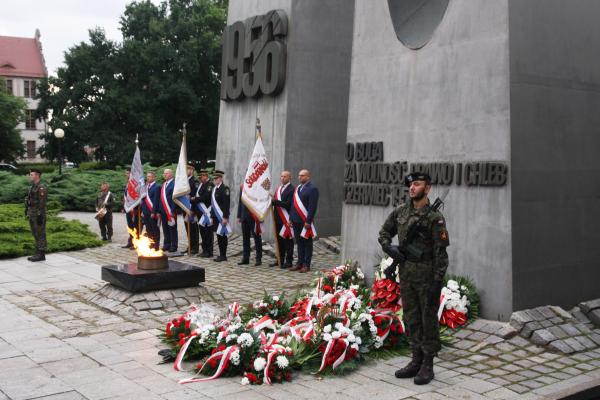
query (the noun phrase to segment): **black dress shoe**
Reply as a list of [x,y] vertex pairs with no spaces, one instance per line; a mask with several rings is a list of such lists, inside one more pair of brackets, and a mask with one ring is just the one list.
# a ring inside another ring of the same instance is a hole
[[227,258],[224,256],[218,256],[213,260],[216,262],[220,262],[227,261]]
[[256,260],[255,264],[253,265],[258,266],[262,265],[262,261],[260,260]]
[[284,264],[279,268],[284,269],[288,269],[292,267],[292,264]]
[[44,261],[45,259],[45,255],[43,254],[36,254],[28,258],[28,260],[32,262]]
[[245,265],[249,264],[249,260],[241,260],[241,261],[236,264],[238,265]]
[[279,263],[275,262],[268,265],[271,267],[275,267],[279,266]]

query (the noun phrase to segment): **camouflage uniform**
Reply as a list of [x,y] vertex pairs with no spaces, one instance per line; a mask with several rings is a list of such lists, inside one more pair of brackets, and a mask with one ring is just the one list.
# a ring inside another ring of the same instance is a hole
[[29,220],[31,229],[35,242],[36,255],[42,257],[45,255],[46,249],[46,234],[45,230],[46,218],[46,209],[47,191],[45,185],[40,182],[36,183],[33,183],[26,198],[26,208],[25,213]]
[[102,240],[106,240],[111,241],[113,233],[113,227],[112,223],[113,217],[113,209],[115,201],[113,194],[108,192],[100,192],[96,200],[96,211],[103,207],[107,208],[106,209],[106,213],[103,218],[98,219],[99,226],[101,233]]
[[398,236],[399,243],[403,243],[410,227],[424,214],[429,213],[421,222],[419,232],[412,245],[423,252],[420,260],[413,259],[409,255],[404,265],[400,265],[399,273],[404,317],[410,343],[413,350],[420,350],[424,353],[434,355],[441,349],[437,313],[439,305],[439,292],[432,297],[432,290],[436,283],[441,283],[448,267],[448,256],[445,248],[449,245],[449,239],[444,218],[440,212],[430,212],[430,204],[426,205],[420,209],[415,209],[411,202],[399,206],[388,216],[379,233],[379,242],[382,246],[390,245],[394,236]]

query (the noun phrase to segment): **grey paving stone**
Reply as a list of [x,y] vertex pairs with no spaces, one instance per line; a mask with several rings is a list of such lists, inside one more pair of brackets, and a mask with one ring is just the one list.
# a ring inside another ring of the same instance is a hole
[[549,306],[541,306],[534,309],[539,312],[544,318],[548,319],[556,317],[556,315],[553,311]]
[[508,362],[512,362],[518,359],[514,356],[510,353],[507,353],[505,354],[500,354],[498,357],[503,360]]
[[564,319],[569,319],[573,318],[572,314],[562,308],[558,306],[550,306],[550,307],[555,314]]
[[515,399],[518,395],[518,393],[507,388],[502,387],[497,389],[496,389],[489,392],[485,393],[485,397],[489,398],[490,399],[503,399],[501,400],[508,399]]
[[[539,321],[540,325],[544,328],[547,328],[555,325],[555,323],[553,321],[549,320],[542,320],[544,321]],[[561,321],[558,322],[562,322],[562,319]]]
[[457,385],[473,392],[481,394],[489,391],[494,390],[500,387],[499,385],[480,379],[474,378],[468,378],[457,384]]
[[469,340],[473,341],[478,342],[484,341],[489,335],[487,333],[479,331],[475,331],[474,333],[469,336]]
[[581,332],[576,328],[574,324],[570,323],[566,323],[558,326],[570,337],[576,336],[581,334]]
[[505,386],[510,384],[511,382],[505,379],[506,376],[502,376],[504,377],[494,377],[487,380],[490,382],[496,384],[500,386]]
[[571,337],[566,339],[565,338],[564,342],[574,349],[576,352],[585,350],[585,347],[577,340],[573,337]]
[[600,307],[600,298],[598,299],[591,300],[579,303],[579,307],[584,313],[588,314],[591,311],[595,309],[599,309]]
[[530,388],[524,386],[520,384],[514,384],[507,387],[508,389],[513,391],[519,394],[522,394],[526,392],[530,391]]
[[527,380],[520,382],[520,384],[527,387],[532,389],[536,389],[541,387],[544,386],[544,383],[537,380]]
[[529,345],[529,341],[525,339],[520,336],[514,336],[509,340],[507,341],[511,344],[518,347],[524,347]]
[[479,372],[481,373],[479,373],[472,375],[472,378],[474,378],[482,380],[487,380],[491,378],[492,376],[488,374]]
[[531,339],[532,342],[538,345],[544,346],[553,341],[557,339],[548,329],[539,329],[541,330],[537,330],[532,334]]
[[600,334],[598,334],[595,331],[588,335],[588,338],[594,342],[597,346],[600,346]]
[[543,328],[541,324],[540,323],[536,321],[532,321],[525,324],[521,330],[519,334],[523,337],[526,338],[530,338],[534,331]]
[[507,325],[503,327],[498,331],[495,334],[500,337],[504,339],[509,339],[515,337],[518,333],[516,329],[510,325]]
[[484,339],[484,343],[485,342],[489,344],[496,344],[501,342],[505,340],[504,339],[498,336],[494,335],[491,335]]
[[537,365],[532,367],[531,366],[531,370],[538,372],[542,374],[547,374],[553,372],[555,370],[544,365]]
[[489,359],[489,357],[484,355],[476,354],[471,356],[470,355],[469,359],[476,362],[482,362],[488,359]]
[[563,340],[556,340],[549,344],[549,349],[555,351],[562,352],[560,353],[570,354],[575,352],[576,351]]
[[512,326],[518,331],[522,330],[525,324],[534,320],[531,316],[524,311],[516,311],[518,312],[513,312],[510,319],[510,325]]
[[490,375],[497,376],[503,376],[509,374],[509,372],[503,369],[497,368],[495,368],[488,371],[487,371]]
[[527,313],[530,317],[532,321],[540,321],[546,319],[546,317],[536,309],[529,309],[524,311]]
[[579,336],[574,338],[586,349],[589,350],[593,349],[597,347],[595,343],[587,337],[585,336]]
[[592,333],[592,331],[588,326],[587,324],[582,323],[578,323],[574,325],[578,330],[584,334],[588,334]]
[[470,375],[477,373],[477,370],[469,367],[460,367],[455,370],[461,374]]
[[510,372],[516,372],[521,370],[522,368],[521,366],[514,364],[509,364],[502,366],[502,368]]
[[558,326],[553,326],[548,328],[548,331],[554,335],[557,339],[563,339],[569,336],[568,335],[568,334]]
[[525,377],[526,378],[532,379],[536,378],[541,375],[539,372],[532,370],[523,370],[519,372],[518,373],[518,374]]
[[476,345],[478,343],[476,342],[471,340],[465,339],[459,341],[453,345],[455,348],[462,349],[468,349]]

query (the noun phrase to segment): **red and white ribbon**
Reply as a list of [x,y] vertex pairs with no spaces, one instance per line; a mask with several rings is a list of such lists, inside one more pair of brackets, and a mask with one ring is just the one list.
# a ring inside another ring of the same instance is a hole
[[[307,218],[308,216],[308,212],[301,200],[299,194],[298,188],[296,188],[294,194],[294,206],[296,210],[306,225]],[[315,227],[313,223],[311,223],[308,229],[305,226],[301,232],[301,237],[307,239],[311,237],[316,238],[317,236],[317,232]]]
[[199,376],[204,367],[213,360],[217,359],[221,356],[220,362],[215,372],[211,377],[203,378],[196,378],[196,377],[184,379],[179,381],[180,384],[184,384],[196,382],[201,382],[213,380],[219,377],[223,373],[232,354],[240,348],[236,345],[233,345],[226,348],[225,350],[217,352],[207,359],[198,372],[195,376]]
[[277,355],[287,353],[284,347],[277,344],[273,344],[268,350],[267,360],[264,371],[265,382],[271,386],[270,369],[273,361]]
[[168,185],[172,182],[172,179],[165,182],[164,183],[161,188],[161,202],[164,210],[167,217],[167,222],[169,226],[174,226],[176,222],[171,209],[168,202],[166,194],[166,189]]
[[438,321],[441,319],[444,308],[447,302],[448,298],[442,294],[441,293],[440,300],[440,305],[438,309]]
[[186,352],[188,348],[192,341],[193,340],[197,338],[197,332],[193,331],[188,339],[181,348],[177,355],[176,359],[174,363],[174,369],[177,371],[185,371],[182,367],[182,362]]
[[[275,208],[282,222],[282,226],[278,235],[285,239],[291,239],[294,237],[293,230],[291,227],[291,223],[288,211],[284,207],[276,206]],[[279,186],[275,192],[275,199],[281,202],[281,193],[284,187]]]
[[327,345],[322,358],[322,362],[320,368],[318,372],[321,372],[327,365],[327,359],[329,355],[333,350],[336,342],[340,342],[344,344],[344,349],[342,353],[336,360],[332,365],[332,369],[336,368],[344,361],[349,343],[348,339],[344,338],[337,339],[332,339],[328,341]]
[[256,332],[266,329],[276,330],[276,328],[274,324],[274,321],[268,316],[263,316],[261,319],[252,324],[249,328],[251,328]]

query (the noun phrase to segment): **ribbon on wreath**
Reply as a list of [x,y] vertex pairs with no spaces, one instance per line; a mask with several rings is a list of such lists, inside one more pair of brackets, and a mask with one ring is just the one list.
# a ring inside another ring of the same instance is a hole
[[[230,359],[232,354],[240,348],[236,345],[232,345],[221,351],[215,353],[208,358],[194,377],[185,379],[179,381],[180,384],[184,384],[196,382],[201,382],[213,380],[219,377],[224,371]],[[195,378],[199,376],[206,365],[207,364],[219,358],[220,356],[220,361],[218,366],[215,372],[212,376],[205,378]]]
[[444,310],[441,318],[440,323],[449,327],[452,329],[456,329],[459,326],[463,325],[467,322],[467,318],[466,314],[453,309],[451,310]]
[[327,361],[331,352],[332,352],[334,348],[336,343],[342,343],[344,347],[342,354],[334,361],[332,365],[332,369],[336,368],[344,361],[348,347],[349,343],[348,339],[344,338],[333,339],[333,338],[328,341],[322,358],[322,362],[320,368],[318,372],[321,372],[327,365]]
[[193,340],[197,338],[197,332],[195,329],[191,334],[187,341],[184,344],[179,351],[176,357],[174,364],[174,369],[177,371],[181,371],[179,372],[185,371],[182,367],[182,362],[189,346]]
[[265,382],[270,385],[272,384],[270,374],[270,368],[274,360],[277,355],[286,353],[285,347],[281,345],[277,344],[271,344],[262,350],[267,353],[267,361],[265,366],[264,373]]

